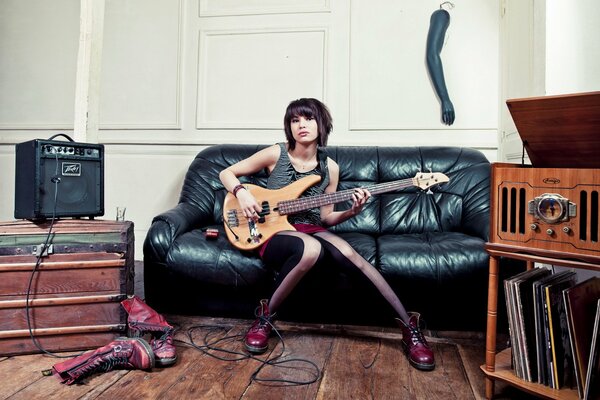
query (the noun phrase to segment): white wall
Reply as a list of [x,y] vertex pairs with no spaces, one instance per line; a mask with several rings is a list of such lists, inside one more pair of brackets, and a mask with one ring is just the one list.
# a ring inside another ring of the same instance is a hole
[[[106,218],[114,218],[116,206],[127,207],[126,217],[136,224],[136,258],[142,259],[141,245],[153,216],[176,204],[183,176],[195,153],[213,143],[272,143],[283,139],[281,123],[285,107],[290,100],[307,96],[319,97],[329,105],[335,118],[331,145],[452,145],[478,148],[495,161],[497,147],[499,80],[499,1],[455,0],[442,57],[448,89],[456,110],[456,122],[450,127],[441,124],[439,105],[425,66],[425,46],[431,12],[439,8],[440,1],[375,0],[106,0],[101,83],[99,142],[106,144],[105,199]],[[79,2],[75,0],[1,0],[0,5],[0,166],[0,220],[12,219],[14,203],[14,144],[35,138],[47,138],[58,132],[72,133],[76,63],[79,33]]]
[[[600,33],[597,22],[600,18],[600,10],[596,0],[580,0],[575,2],[567,0],[503,0],[501,6],[500,42],[501,82],[499,145],[499,160],[517,163],[521,162],[523,150],[521,141],[511,116],[505,103],[506,99],[596,91],[600,90],[600,43],[597,39]],[[525,154],[525,163],[530,162]]]
[[600,32],[598,25],[600,18],[600,5],[597,0],[579,0],[575,2],[567,0],[548,0],[546,7],[546,95],[595,91],[600,90],[600,43],[598,39]]

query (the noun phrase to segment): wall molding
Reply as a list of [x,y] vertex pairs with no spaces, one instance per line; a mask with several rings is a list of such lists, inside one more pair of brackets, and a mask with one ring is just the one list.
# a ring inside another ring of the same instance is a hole
[[287,1],[283,0],[273,1],[271,5],[265,5],[265,0],[243,0],[239,2],[243,5],[233,5],[227,6],[223,0],[198,0],[198,17],[205,17],[239,16],[248,15],[280,14],[299,13],[318,13],[331,12],[330,4],[330,0],[321,0]]

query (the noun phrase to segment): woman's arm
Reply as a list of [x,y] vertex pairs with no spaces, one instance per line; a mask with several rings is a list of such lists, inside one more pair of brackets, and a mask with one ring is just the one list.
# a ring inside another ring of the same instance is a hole
[[272,170],[280,154],[280,149],[278,145],[273,145],[259,151],[251,156],[232,165],[220,172],[219,177],[223,185],[227,190],[235,195],[242,211],[249,218],[258,219],[257,213],[263,210],[262,209],[252,194],[243,188],[237,188],[241,183],[239,177],[253,174],[265,168]]
[[[342,211],[334,211],[334,205],[332,204],[321,207],[321,221],[327,226],[331,226],[336,225],[360,213],[364,205],[371,195],[368,190],[359,188],[358,187],[353,195],[353,203],[350,209]],[[336,191],[339,180],[339,166],[332,160],[328,158],[328,165],[330,181],[328,186],[325,189],[325,193],[332,193]]]

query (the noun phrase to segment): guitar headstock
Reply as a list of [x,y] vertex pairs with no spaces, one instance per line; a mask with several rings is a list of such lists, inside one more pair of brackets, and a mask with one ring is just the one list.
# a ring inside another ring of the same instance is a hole
[[413,179],[414,181],[414,185],[424,190],[436,185],[444,183],[449,182],[449,178],[445,174],[441,173],[425,172],[418,172]]

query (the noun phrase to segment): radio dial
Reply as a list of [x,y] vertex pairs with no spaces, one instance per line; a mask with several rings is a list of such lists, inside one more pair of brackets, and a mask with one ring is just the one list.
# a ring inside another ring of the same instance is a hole
[[576,205],[559,194],[553,193],[545,193],[528,202],[528,212],[541,220],[542,221],[549,224],[557,224],[564,221],[568,221],[570,217],[576,216]]

